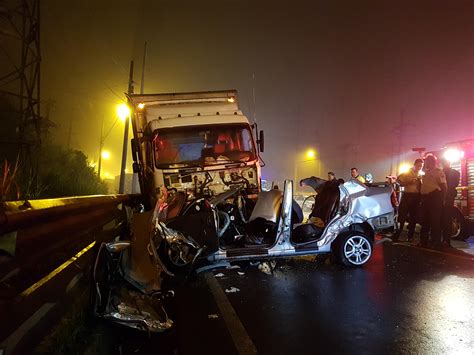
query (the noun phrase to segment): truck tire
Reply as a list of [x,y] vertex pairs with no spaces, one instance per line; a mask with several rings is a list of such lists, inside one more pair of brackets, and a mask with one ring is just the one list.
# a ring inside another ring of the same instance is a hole
[[463,240],[466,238],[467,234],[467,230],[468,226],[464,217],[460,210],[456,207],[453,207],[451,224],[452,228],[452,233],[450,239]]

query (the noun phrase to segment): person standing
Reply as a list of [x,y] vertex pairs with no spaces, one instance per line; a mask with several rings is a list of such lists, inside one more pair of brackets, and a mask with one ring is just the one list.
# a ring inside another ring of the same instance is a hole
[[359,174],[358,169],[354,167],[355,168],[351,168],[351,178],[359,181],[364,184],[366,182],[364,177],[360,175]]
[[423,159],[416,159],[412,168],[410,168],[408,172],[400,174],[397,179],[397,182],[404,188],[399,206],[398,215],[398,219],[399,227],[393,237],[393,241],[398,241],[400,235],[403,231],[408,216],[408,223],[409,221],[407,240],[412,241],[415,230],[420,202],[420,195],[421,185],[420,172],[423,167]]
[[443,171],[436,167],[437,160],[434,155],[428,154],[424,160],[424,167],[425,173],[422,177],[421,192],[421,231],[420,244],[423,248],[428,246],[428,239],[431,234],[431,243],[435,249],[441,249],[441,221],[444,197],[447,189],[446,177]]
[[444,158],[442,161],[443,171],[446,177],[447,185],[447,189],[444,201],[442,217],[442,242],[445,247],[450,247],[450,241],[452,234],[452,221],[454,206],[454,201],[457,194],[456,188],[459,184],[460,178],[460,173],[456,170],[451,167],[450,161]]

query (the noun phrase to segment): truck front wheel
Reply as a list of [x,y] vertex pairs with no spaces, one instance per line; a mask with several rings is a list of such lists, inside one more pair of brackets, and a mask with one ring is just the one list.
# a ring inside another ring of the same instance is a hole
[[467,224],[464,217],[459,209],[455,207],[453,207],[452,216],[450,225],[451,229],[450,239],[464,240],[467,234]]

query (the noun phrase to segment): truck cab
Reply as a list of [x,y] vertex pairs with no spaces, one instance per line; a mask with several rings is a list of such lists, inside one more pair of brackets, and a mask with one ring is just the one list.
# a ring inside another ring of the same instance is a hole
[[132,109],[132,123],[134,134],[132,142],[132,152],[134,163],[134,170],[139,176],[141,190],[144,196],[149,198],[149,204],[153,204],[161,186],[183,192],[189,197],[194,198],[215,196],[237,185],[241,186],[249,197],[258,194],[261,188],[259,155],[263,148],[263,132],[260,132],[259,139],[255,140],[256,125],[251,125],[248,119],[239,108],[236,90],[223,91],[161,94],[133,94],[129,96],[129,103]]

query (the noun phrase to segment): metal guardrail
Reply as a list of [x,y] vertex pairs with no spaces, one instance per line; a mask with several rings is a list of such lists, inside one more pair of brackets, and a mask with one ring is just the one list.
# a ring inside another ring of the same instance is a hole
[[121,233],[126,217],[122,204],[132,204],[139,200],[139,195],[102,195],[80,197],[0,203],[0,320],[0,354],[3,349],[5,354],[30,352],[36,333],[38,342],[43,335],[37,330],[46,320],[51,325],[52,314],[60,317],[62,313],[57,311],[81,280],[84,285],[89,284],[89,272],[97,246],[103,241],[109,241]]
[[4,202],[0,203],[0,235],[35,223],[42,223],[76,211],[87,209],[107,208],[125,202],[129,201],[134,197],[138,197],[138,195],[97,195],[91,196],[74,197],[51,199],[18,201]]

